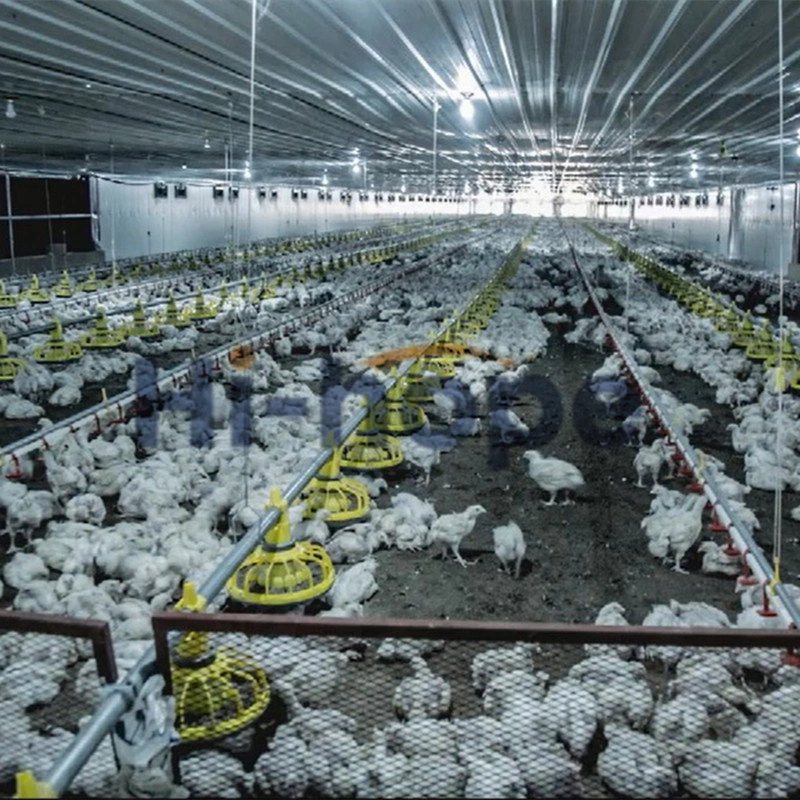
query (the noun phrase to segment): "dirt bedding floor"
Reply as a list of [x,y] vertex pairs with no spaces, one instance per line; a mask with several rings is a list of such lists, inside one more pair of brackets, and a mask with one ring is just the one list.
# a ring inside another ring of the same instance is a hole
[[[377,551],[379,592],[365,605],[365,614],[383,616],[510,620],[541,622],[591,622],[604,604],[617,600],[627,609],[629,621],[638,624],[656,603],[706,601],[727,612],[733,620],[740,609],[732,578],[703,575],[700,555],[692,549],[682,563],[690,574],[679,574],[650,555],[640,525],[652,498],[648,489],[637,488],[633,459],[636,451],[626,444],[620,428],[622,419],[639,404],[633,391],[608,414],[587,389],[590,377],[608,353],[565,342],[562,333],[554,330],[546,354],[532,364],[532,373],[548,380],[557,391],[542,401],[532,396],[517,398],[511,409],[531,428],[530,441],[509,445],[492,442],[486,434],[464,439],[434,467],[427,488],[418,480],[416,467],[400,466],[390,480],[390,495],[404,490],[432,502],[440,516],[480,502],[487,510],[460,547],[463,556],[476,562],[465,569],[450,557],[442,561],[438,552],[402,552],[394,549]],[[692,443],[724,461],[729,475],[743,481],[743,457],[732,450],[725,426],[734,420],[730,410],[714,403],[714,392],[697,377],[660,367],[664,385],[680,399],[712,410],[711,420],[694,431]],[[576,464],[586,480],[573,505],[544,507],[545,495],[528,476],[522,453],[532,448]],[[492,545],[492,528],[516,520],[526,536],[527,550],[519,581],[499,572]],[[771,557],[773,493],[753,490],[746,500],[761,520],[762,530],[757,540]],[[799,523],[784,519],[783,581],[792,582],[800,571]],[[784,501],[785,517],[797,499],[789,494]],[[667,482],[672,489],[687,485],[686,477]],[[387,506],[390,498],[383,494],[378,505]],[[705,530],[701,538],[721,538]]]

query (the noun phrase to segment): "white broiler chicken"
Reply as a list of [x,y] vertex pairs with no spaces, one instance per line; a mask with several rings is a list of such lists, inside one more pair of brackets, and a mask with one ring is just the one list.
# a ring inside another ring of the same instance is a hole
[[536,450],[529,450],[522,455],[528,462],[528,474],[539,487],[550,493],[550,498],[544,505],[554,505],[558,491],[564,490],[566,499],[564,504],[569,504],[568,492],[586,484],[579,469],[570,463],[556,458],[544,457]]
[[646,734],[628,730],[621,725],[608,725],[606,729],[606,736],[609,742],[607,748],[598,757],[598,774],[603,782],[614,792],[626,797],[639,798],[670,797],[677,791],[677,777],[672,766],[668,751]]
[[[594,622],[598,626],[613,626],[626,627],[630,624],[624,615],[626,610],[620,603],[612,601],[601,608]],[[635,648],[629,645],[609,645],[587,644],[583,649],[590,655],[599,655],[608,652],[615,652],[619,658],[626,660],[632,658],[635,652]]]
[[702,513],[706,503],[705,495],[701,493],[691,498],[681,510],[672,513],[668,512],[647,518],[646,533],[649,539],[648,548],[652,555],[665,559],[671,550],[675,555],[675,564],[673,569],[678,572],[686,572],[680,566],[681,560],[687,551],[695,544],[702,530]]
[[742,570],[742,556],[737,550],[730,554],[728,545],[719,545],[712,541],[703,541],[697,548],[703,557],[701,570],[705,574],[722,574],[732,576],[738,576]]
[[413,676],[404,678],[395,691],[393,701],[395,712],[401,720],[425,718],[440,718],[448,716],[452,703],[451,689],[446,680],[432,672],[423,658],[416,656],[411,659]]
[[526,546],[523,534],[520,528],[513,520],[506,525],[497,527],[493,529],[494,552],[501,563],[503,572],[510,574],[510,566],[513,561],[515,566],[514,577],[518,579],[520,575],[520,567],[526,550]]
[[333,608],[343,608],[349,605],[362,603],[369,599],[379,588],[374,576],[377,565],[375,559],[370,557],[337,574],[335,581],[328,595]]
[[478,516],[486,512],[482,505],[471,505],[462,512],[443,515],[437,518],[430,527],[429,540],[431,544],[441,544],[443,558],[447,557],[447,550],[451,549],[458,563],[465,567],[467,563],[460,554],[459,547],[462,539],[473,531]]
[[663,439],[659,438],[653,441],[650,446],[643,446],[639,448],[633,462],[634,467],[637,473],[637,481],[636,486],[640,488],[645,488],[642,481],[645,476],[651,476],[654,488],[658,483],[658,478],[662,465],[666,462],[668,457]]
[[326,550],[333,563],[355,563],[369,556],[383,544],[389,544],[385,533],[375,529],[371,523],[357,523],[336,533],[325,545]]
[[494,648],[477,654],[472,661],[471,668],[472,686],[478,692],[483,692],[491,680],[498,674],[519,670],[531,674],[535,671],[531,655],[535,646],[526,642],[518,642],[511,648]]

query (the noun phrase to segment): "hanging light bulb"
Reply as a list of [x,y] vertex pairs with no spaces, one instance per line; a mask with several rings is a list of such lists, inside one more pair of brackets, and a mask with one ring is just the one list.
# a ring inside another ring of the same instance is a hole
[[474,116],[474,107],[472,101],[469,97],[464,97],[459,104],[459,110],[462,118],[470,122]]
[[203,145],[206,150],[210,149],[210,143],[207,131],[204,138],[204,145]]
[[328,185],[328,179],[327,170],[325,170],[322,179],[322,185]]
[[13,119],[17,116],[15,108],[13,99],[8,98],[6,104],[5,116],[10,119]]
[[360,163],[358,161],[354,161],[352,165],[352,170],[353,174],[359,174],[361,169]]
[[655,182],[654,178],[651,173],[648,178],[647,184],[649,188],[653,188],[655,186]]
[[693,164],[690,170],[690,177],[693,179],[697,179],[698,175],[698,171],[695,165]]
[[401,191],[402,193],[406,193],[406,185],[404,181],[401,186]]

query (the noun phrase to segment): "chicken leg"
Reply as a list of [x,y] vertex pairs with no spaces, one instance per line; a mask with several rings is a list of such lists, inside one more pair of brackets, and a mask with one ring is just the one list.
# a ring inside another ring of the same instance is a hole
[[514,575],[515,579],[519,579],[520,575],[520,570],[523,556],[519,556],[516,561],[515,570]]
[[464,559],[461,555],[459,551],[459,546],[457,543],[450,546],[457,561],[465,568],[469,565],[475,565],[476,561],[469,562]]
[[543,505],[548,506],[552,506],[556,504],[556,497],[557,491],[550,491],[550,499],[547,501],[543,501]]
[[687,570],[681,568],[680,563],[686,551],[685,550],[680,552],[676,552],[675,561],[675,565],[673,566],[673,570],[680,573],[685,574],[689,574]]

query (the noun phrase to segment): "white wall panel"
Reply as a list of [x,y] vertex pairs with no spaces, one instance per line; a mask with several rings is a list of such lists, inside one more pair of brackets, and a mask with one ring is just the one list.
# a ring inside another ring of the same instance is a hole
[[[734,216],[733,229],[731,223],[732,192],[729,188],[723,191],[723,206],[716,206],[716,193],[710,193],[708,206],[695,207],[695,195],[691,194],[691,205],[682,207],[639,205],[638,198],[635,213],[636,225],[640,232],[680,248],[701,251],[715,257],[729,257],[739,258],[754,269],[777,273],[781,265],[780,246],[783,242],[783,266],[788,263],[791,256],[795,187],[793,183],[783,185],[785,226],[781,226],[780,207],[780,192],[762,187],[749,187],[736,189],[741,193],[741,213]],[[628,206],[598,206],[595,217],[627,225],[629,214]]]
[[107,256],[119,259],[180,250],[243,243],[251,239],[305,235],[428,217],[492,213],[494,201],[482,199],[449,202],[409,200],[388,202],[386,192],[379,203],[371,192],[368,200],[360,201],[356,192],[349,203],[340,199],[340,190],[331,188],[332,200],[319,199],[317,189],[309,189],[307,199],[292,200],[290,187],[278,187],[278,198],[258,199],[255,190],[250,196],[247,187],[241,187],[238,200],[214,199],[211,185],[189,185],[186,199],[173,197],[173,186],[169,184],[169,198],[155,198],[153,184],[123,184],[100,180],[98,191],[99,237]]

